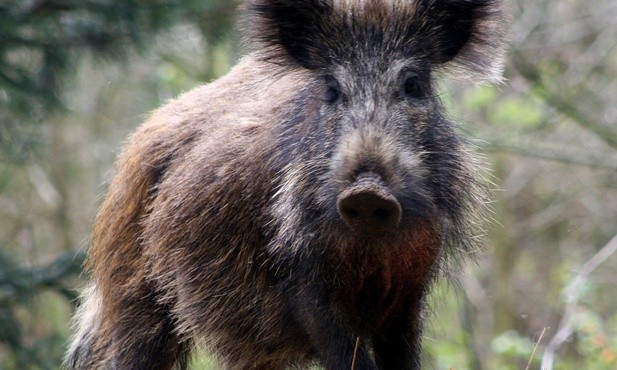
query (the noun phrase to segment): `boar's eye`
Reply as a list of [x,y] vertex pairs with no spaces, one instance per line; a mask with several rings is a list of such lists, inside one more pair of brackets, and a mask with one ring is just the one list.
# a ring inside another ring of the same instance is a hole
[[424,98],[426,94],[426,88],[423,81],[420,76],[414,73],[406,73],[404,77],[403,82],[402,90],[405,96],[407,97],[419,99]]
[[326,76],[326,90],[324,98],[325,102],[329,104],[333,104],[337,102],[341,97],[341,93],[340,88],[337,81],[331,76]]
[[325,96],[325,101],[330,104],[334,103],[339,99],[340,95],[340,91],[336,87],[330,86],[329,88],[328,86]]

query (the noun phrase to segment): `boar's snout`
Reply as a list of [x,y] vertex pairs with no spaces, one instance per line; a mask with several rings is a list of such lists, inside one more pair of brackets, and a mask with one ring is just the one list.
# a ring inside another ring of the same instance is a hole
[[380,176],[373,173],[359,175],[352,184],[344,189],[339,195],[337,201],[338,213],[347,226],[357,233],[376,236],[395,231],[398,227],[401,221],[401,207],[395,196],[391,192],[382,180]]

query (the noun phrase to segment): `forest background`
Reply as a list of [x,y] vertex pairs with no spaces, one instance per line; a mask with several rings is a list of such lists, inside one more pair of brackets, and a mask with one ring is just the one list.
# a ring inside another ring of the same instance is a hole
[[[494,190],[494,221],[489,223],[483,256],[467,265],[465,274],[442,280],[432,295],[424,340],[424,362],[426,369],[553,369],[617,369],[617,134],[617,0],[515,0],[503,2],[510,19],[508,63],[505,84],[471,86],[448,82],[441,96],[464,132],[473,139],[487,162],[487,178]],[[75,308],[77,293],[88,277],[81,269],[92,221],[113,169],[113,162],[125,137],[140,123],[148,112],[175,96],[225,73],[243,53],[235,27],[238,1],[221,0],[0,0],[0,369],[58,369],[69,335],[69,320]],[[191,369],[216,369],[213,361],[204,352],[195,357]]]

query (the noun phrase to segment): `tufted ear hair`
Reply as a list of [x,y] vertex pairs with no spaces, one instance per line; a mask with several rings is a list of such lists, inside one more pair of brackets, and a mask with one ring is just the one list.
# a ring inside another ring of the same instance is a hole
[[273,59],[288,56],[305,68],[314,69],[324,66],[327,62],[328,40],[322,36],[332,34],[332,26],[328,20],[331,16],[333,11],[332,0],[247,0],[246,5],[250,26],[248,35],[250,39],[265,48],[267,57]]
[[436,69],[454,72],[455,77],[500,80],[503,61],[503,17],[500,8],[501,0],[246,0],[248,37],[260,46],[263,58],[283,63],[293,63],[309,69],[326,68],[333,63],[354,55],[371,55],[370,50],[365,53],[356,49],[374,47],[393,53],[399,48],[407,48],[409,52],[428,59]]
[[501,79],[503,65],[504,43],[504,19],[501,9],[501,1],[497,0],[418,0],[414,17],[410,27],[424,45],[432,62],[453,73],[455,77],[464,78],[472,77],[497,81]]

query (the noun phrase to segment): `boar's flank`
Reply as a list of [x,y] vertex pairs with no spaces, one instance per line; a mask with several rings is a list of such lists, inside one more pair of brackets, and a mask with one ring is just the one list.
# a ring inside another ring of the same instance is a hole
[[226,77],[190,92],[160,108],[133,134],[118,160],[116,173],[95,222],[87,265],[93,277],[76,318],[77,331],[64,365],[71,369],[185,369],[191,348],[197,343],[206,345],[226,369],[281,369],[318,363],[331,370],[350,369],[355,351],[355,369],[419,369],[424,298],[440,270],[474,252],[478,231],[475,220],[486,200],[475,171],[475,160],[445,115],[434,89],[434,77],[444,72],[475,80],[498,79],[501,66],[501,17],[498,0],[250,0],[245,4],[247,37],[253,48]]

